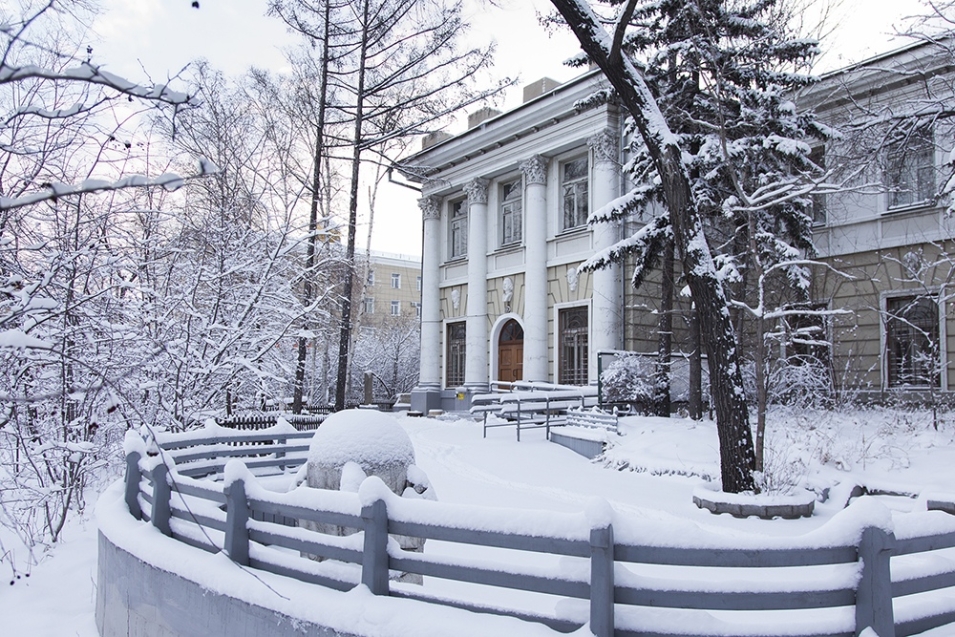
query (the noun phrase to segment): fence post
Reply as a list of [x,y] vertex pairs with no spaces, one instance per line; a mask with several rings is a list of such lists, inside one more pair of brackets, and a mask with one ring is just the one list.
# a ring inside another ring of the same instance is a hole
[[389,559],[387,551],[388,539],[388,523],[386,502],[382,499],[378,499],[366,506],[362,507],[361,515],[364,525],[364,539],[362,561],[362,583],[367,586],[374,595],[389,595]]
[[130,512],[133,517],[138,520],[142,520],[142,512],[138,497],[140,492],[140,486],[142,474],[139,464],[142,455],[137,451],[131,451],[126,457],[125,496],[125,501]]
[[867,527],[863,530],[858,552],[859,558],[862,563],[862,571],[856,594],[856,626],[855,633],[857,637],[867,628],[871,628],[880,637],[895,637],[895,631],[892,601],[892,586],[890,574],[890,557],[896,544],[894,534],[877,527]]
[[161,461],[151,470],[151,478],[153,485],[153,498],[151,516],[151,521],[154,527],[167,536],[171,536],[170,520],[171,514],[170,505],[171,489],[167,478],[168,470],[165,464]]
[[231,560],[241,565],[249,565],[249,541],[247,523],[249,519],[249,509],[244,484],[244,480],[240,478],[233,481],[225,486],[224,493],[226,497],[227,515],[224,548]]
[[[277,444],[285,446],[287,443],[288,439],[284,437],[281,437],[276,440]],[[283,458],[286,456],[286,452],[284,451],[279,451],[275,453],[275,458]],[[284,471],[286,466],[282,463],[279,467],[280,471]]]
[[592,529],[590,537],[591,553],[590,608],[590,629],[595,637],[613,637],[614,633],[614,545],[612,524],[605,527]]

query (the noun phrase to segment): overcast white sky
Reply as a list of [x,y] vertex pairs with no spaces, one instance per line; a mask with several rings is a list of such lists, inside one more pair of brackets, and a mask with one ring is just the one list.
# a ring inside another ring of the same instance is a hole
[[[136,80],[164,81],[180,72],[193,59],[204,57],[228,74],[240,74],[252,65],[279,71],[286,63],[281,50],[295,41],[277,20],[265,17],[266,0],[200,0],[201,9],[193,9],[191,0],[103,0],[104,10],[93,26],[99,40],[94,46],[94,58],[110,70]],[[576,40],[567,32],[548,34],[538,23],[537,14],[550,8],[547,0],[498,0],[495,6],[480,0],[467,0],[467,14],[471,30],[470,37],[480,41],[494,40],[497,44],[495,75],[521,78],[519,84],[504,97],[503,108],[519,105],[522,85],[545,76],[564,82],[578,72],[562,66],[563,60],[577,52]],[[895,26],[906,16],[920,13],[920,0],[844,0],[836,15],[836,29],[823,45],[826,52],[820,66],[830,70],[878,54],[902,44],[890,38]],[[380,194],[371,248],[387,252],[420,253],[420,217],[414,192],[399,188],[390,188]]]

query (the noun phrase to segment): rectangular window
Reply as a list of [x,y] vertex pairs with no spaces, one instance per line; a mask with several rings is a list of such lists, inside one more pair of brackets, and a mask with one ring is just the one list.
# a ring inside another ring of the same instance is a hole
[[588,159],[586,156],[561,164],[562,218],[562,230],[572,229],[586,225],[589,212],[589,170]]
[[412,302],[412,305],[414,309],[416,318],[420,318],[421,316],[421,303],[419,302]]
[[416,290],[420,292],[422,289],[422,278],[421,276],[417,276],[416,281]]
[[374,297],[366,297],[364,300],[364,310],[365,314],[373,314],[375,305],[374,301]]
[[888,209],[932,202],[935,195],[935,149],[931,127],[922,127],[907,133],[889,144],[886,158],[885,185],[888,190]]
[[[827,203],[825,194],[814,194],[812,197],[812,205],[811,212],[812,222],[814,226],[821,226],[826,224],[827,220]],[[822,145],[812,149],[809,156],[809,160],[818,168],[820,173],[824,173],[826,168],[825,155],[825,149]]]
[[400,316],[400,301],[396,300],[391,300],[391,316]]
[[394,289],[400,289],[401,283],[401,275],[398,273],[392,273],[391,278],[391,287]]
[[584,307],[577,307],[559,311],[559,383],[569,385],[585,385],[589,382],[588,373],[589,345],[588,328],[588,309]]
[[465,199],[450,203],[449,226],[449,255],[451,259],[462,258],[467,255],[468,233],[468,218],[467,203]]
[[369,270],[367,276],[367,284],[370,285],[374,285],[375,281],[374,270]]
[[522,239],[522,180],[519,178],[513,181],[503,184],[501,188],[501,212],[500,219],[502,232],[501,237],[501,245],[505,246],[519,243]]
[[463,321],[447,325],[446,387],[454,387],[463,385],[465,381],[466,347],[466,325]]
[[938,304],[936,298],[929,296],[911,296],[886,299],[885,343],[886,348],[887,386],[892,387],[914,386],[919,387],[938,386],[940,381],[939,364],[939,325]]

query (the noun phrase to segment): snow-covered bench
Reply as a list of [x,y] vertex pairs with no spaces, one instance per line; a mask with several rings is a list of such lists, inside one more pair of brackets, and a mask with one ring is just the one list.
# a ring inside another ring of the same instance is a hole
[[605,429],[614,433],[618,432],[618,416],[613,413],[606,412],[595,407],[591,409],[573,409],[568,411],[564,419],[564,424],[568,426],[577,426],[601,429]]

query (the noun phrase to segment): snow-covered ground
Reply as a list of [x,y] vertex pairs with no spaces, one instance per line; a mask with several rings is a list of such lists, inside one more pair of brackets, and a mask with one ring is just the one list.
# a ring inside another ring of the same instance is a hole
[[[414,443],[418,465],[427,473],[441,501],[491,506],[581,512],[597,497],[606,499],[617,511],[668,526],[680,524],[742,534],[799,535],[817,528],[843,507],[853,486],[916,496],[877,496],[899,516],[910,510],[924,510],[926,494],[955,492],[952,467],[955,463],[955,425],[947,415],[934,429],[931,414],[882,408],[842,414],[809,411],[773,412],[767,450],[767,483],[797,484],[821,493],[829,489],[829,500],[817,503],[815,515],[810,519],[769,521],[716,516],[697,508],[692,502],[692,491],[719,478],[716,425],[679,419],[627,418],[621,424],[622,435],[604,459],[592,462],[545,440],[543,430],[524,432],[518,444],[512,428],[491,429],[483,440],[481,424],[458,419],[399,419]],[[62,542],[0,593],[0,617],[4,618],[4,635],[97,637],[92,611],[95,597],[96,541],[95,521],[77,517],[67,529]],[[0,535],[5,550],[14,549],[13,537]],[[427,552],[448,550],[439,543],[429,543]],[[9,558],[1,563],[4,577],[10,575]]]

